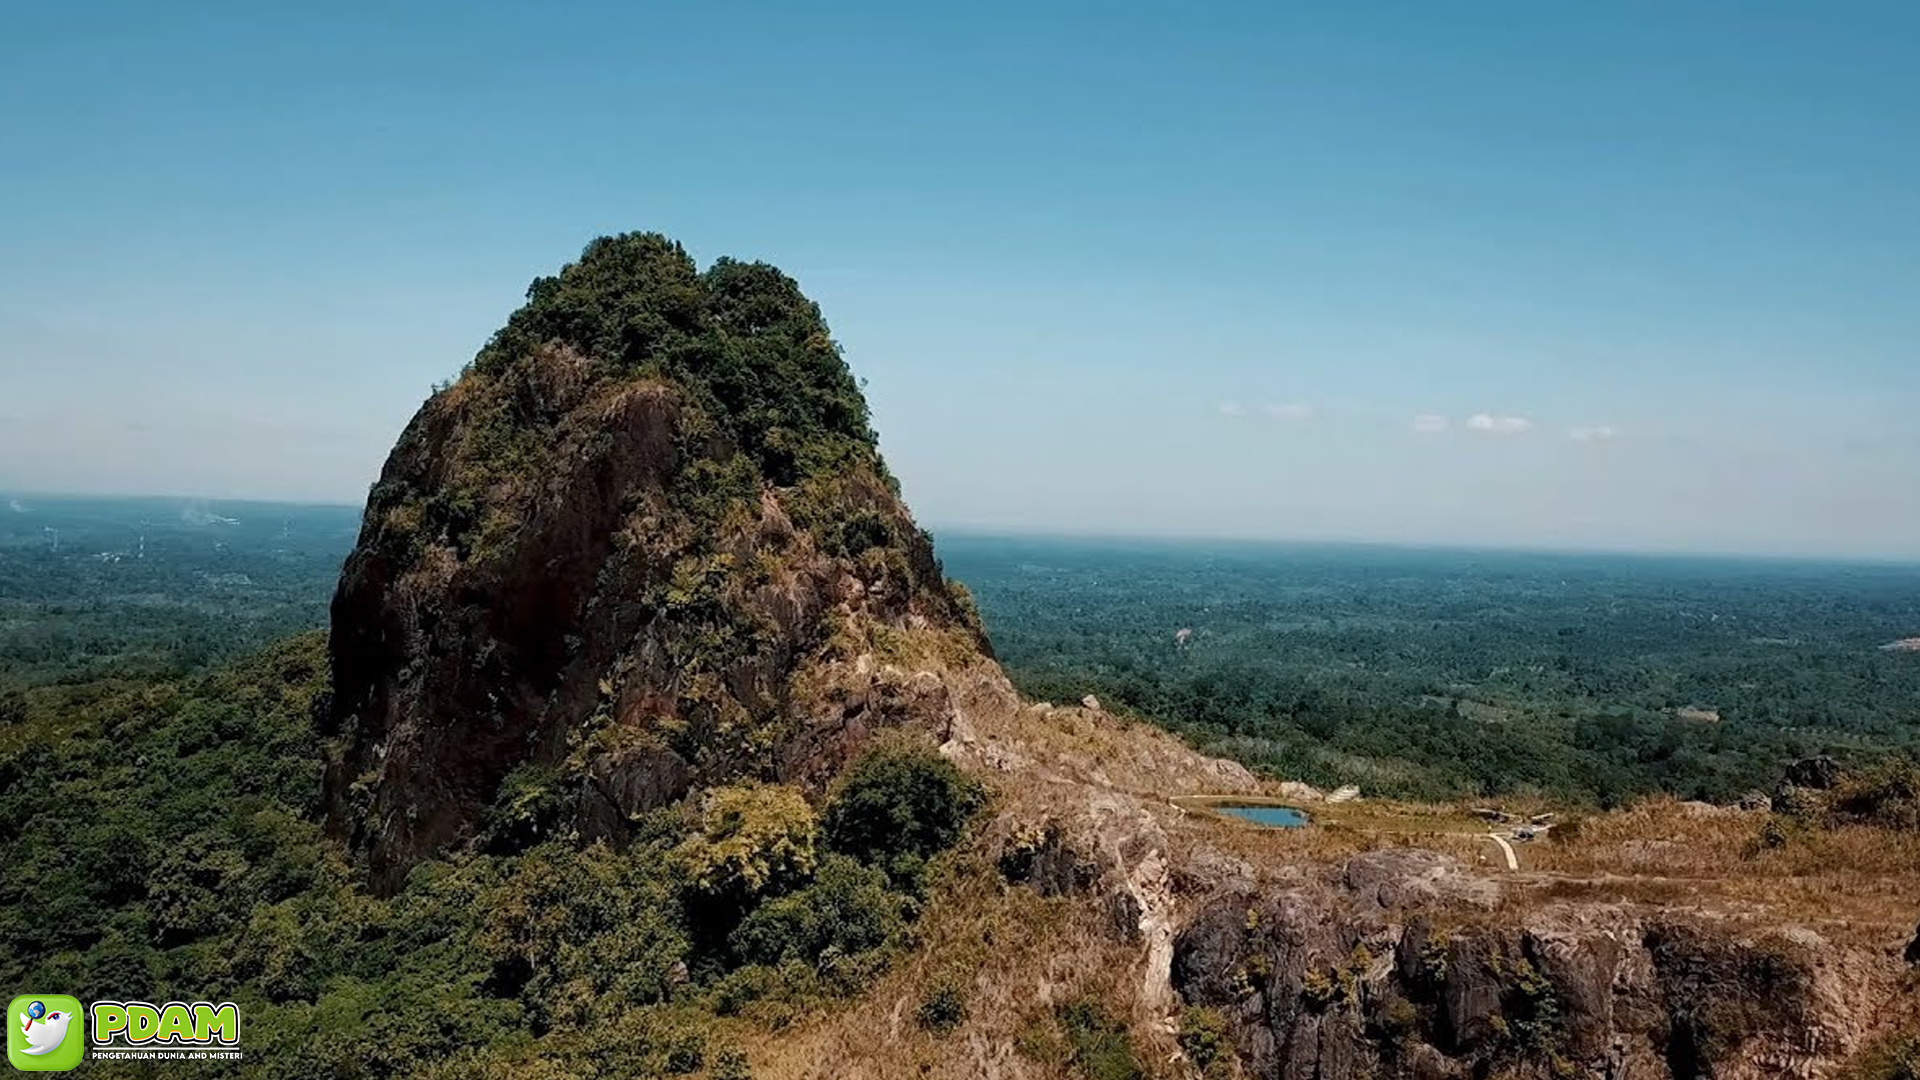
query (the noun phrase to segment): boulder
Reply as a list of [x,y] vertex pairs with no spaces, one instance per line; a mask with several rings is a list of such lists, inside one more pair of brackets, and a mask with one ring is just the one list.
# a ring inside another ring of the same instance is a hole
[[1838,763],[1829,756],[1821,755],[1798,760],[1789,765],[1785,774],[1785,783],[1797,787],[1824,790],[1832,788],[1839,779],[1842,771]]

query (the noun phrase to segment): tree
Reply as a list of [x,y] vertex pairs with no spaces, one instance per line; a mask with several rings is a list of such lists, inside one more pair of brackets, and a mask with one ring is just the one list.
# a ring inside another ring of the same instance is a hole
[[733,901],[743,908],[762,897],[778,895],[804,883],[813,872],[817,831],[814,813],[796,788],[773,785],[748,785],[717,788],[706,797],[700,833],[684,842],[677,851],[690,886],[712,899]]
[[929,748],[901,739],[885,739],[857,760],[845,774],[823,815],[823,832],[828,848],[882,869],[895,887],[918,892],[925,862],[957,842],[970,819],[985,805],[985,791],[980,785]]
[[865,866],[844,855],[828,854],[821,862],[813,883],[797,892],[764,903],[747,916],[730,938],[732,947],[742,962],[777,965],[790,959],[816,965],[829,955],[852,956],[881,947],[892,941],[905,925],[905,897],[888,890],[886,876],[875,868]]

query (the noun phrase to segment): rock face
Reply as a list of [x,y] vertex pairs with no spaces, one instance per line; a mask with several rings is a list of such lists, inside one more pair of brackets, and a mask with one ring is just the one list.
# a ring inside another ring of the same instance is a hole
[[1492,897],[1475,895],[1474,879],[1446,858],[1401,848],[1352,857],[1335,879],[1308,880],[1282,889],[1228,889],[1201,906],[1174,943],[1172,983],[1188,1003],[1214,1008],[1228,1019],[1246,1075],[1286,1080],[1340,1080],[1364,1077],[1460,1078],[1505,1074],[1691,1080],[1709,1077],[1814,1076],[1854,1048],[1859,985],[1822,941],[1807,933],[1743,937],[1734,929],[1679,917],[1651,919],[1605,905],[1546,907],[1506,920],[1491,915]]
[[814,305],[777,269],[723,260],[702,273],[678,246],[654,234],[599,240],[557,276],[534,282],[527,301],[456,382],[428,400],[401,436],[376,484],[332,606],[331,755],[325,783],[330,829],[367,855],[377,887],[393,890],[419,858],[462,842],[520,843],[556,832],[619,839],[634,816],[678,798],[694,783],[744,776],[820,782],[875,728],[912,722],[938,729],[952,713],[941,692],[855,660],[914,640],[970,652],[987,648],[969,598],[944,579],[927,535],[915,526],[878,454],[863,400]]
[[1824,755],[1797,760],[1789,765],[1783,783],[1793,786],[1821,790],[1831,789],[1840,777],[1841,768],[1833,758]]

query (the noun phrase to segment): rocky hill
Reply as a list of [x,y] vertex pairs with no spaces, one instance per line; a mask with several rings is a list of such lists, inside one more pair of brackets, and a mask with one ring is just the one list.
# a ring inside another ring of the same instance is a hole
[[987,647],[969,598],[943,578],[928,536],[915,526],[877,452],[864,401],[815,306],[774,267],[723,260],[702,272],[679,246],[655,234],[600,239],[556,276],[535,281],[523,306],[457,381],[428,400],[399,439],[375,487],[332,606],[333,698],[324,733],[335,740],[326,783],[331,827],[368,856],[380,887],[391,891],[420,857],[495,832],[621,837],[628,816],[680,799],[692,786],[748,775],[819,784],[873,727],[940,718],[910,687],[888,686],[875,677],[837,679],[831,663],[871,649],[875,636],[902,630],[943,632],[961,650]]
[[1915,921],[1913,845],[1872,829],[1805,830],[1771,843],[1769,813],[1665,803],[1589,821],[1506,870],[1479,824],[1453,809],[1312,803],[1313,827],[1270,831],[1230,822],[1179,796],[1292,793],[1088,701],[1063,708],[1020,700],[994,663],[966,592],[948,581],[880,459],[861,396],[814,306],[776,269],[724,260],[704,271],[661,236],[636,234],[598,241],[555,277],[544,279],[459,380],[426,402],[387,461],[333,605],[325,799],[329,828],[366,859],[377,889],[393,892],[423,858],[455,850],[522,850],[544,839],[623,842],[649,812],[738,779],[780,782],[817,797],[876,731],[909,728],[995,791],[991,813],[927,898],[912,948],[850,1003],[740,1030],[757,1076],[862,1077],[1239,1076],[1309,1080],[1397,1076],[1761,1077],[1838,1075],[1914,1016],[1902,954]]

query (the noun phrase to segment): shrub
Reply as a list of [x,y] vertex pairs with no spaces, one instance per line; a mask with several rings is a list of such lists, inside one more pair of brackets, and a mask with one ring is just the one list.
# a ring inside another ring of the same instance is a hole
[[1759,830],[1753,842],[1755,854],[1763,850],[1776,850],[1784,847],[1791,841],[1791,833],[1786,819],[1778,815],[1769,815]]
[[964,625],[977,629],[984,625],[974,596],[965,584],[956,579],[947,579],[946,586],[955,608]]
[[505,855],[520,851],[554,837],[569,808],[560,769],[554,766],[525,764],[513,769],[502,781],[493,802],[486,810],[481,825],[481,846],[486,850]]
[[985,804],[984,788],[929,748],[898,739],[885,739],[857,760],[846,773],[823,815],[822,829],[827,847],[882,869],[896,887],[919,892],[925,861],[957,843],[969,821]]
[[1227,1074],[1234,1052],[1231,1036],[1225,1017],[1215,1009],[1190,1005],[1183,1013],[1178,1038],[1179,1045],[1191,1062],[1207,1076]]
[[1525,957],[1514,957],[1507,965],[1510,981],[1502,1000],[1510,1025],[1510,1033],[1522,1048],[1550,1054],[1559,1051],[1565,1040],[1564,1010],[1553,983],[1538,967]]
[[714,1053],[709,1071],[709,1080],[753,1080],[748,1056],[736,1047],[725,1047]]
[[1871,825],[1905,831],[1920,831],[1920,766],[1910,761],[1895,761],[1874,766],[1843,776],[1834,787],[1828,805],[1834,819],[1842,823]]
[[817,966],[825,957],[858,955],[890,943],[904,927],[904,897],[887,890],[885,875],[842,855],[828,854],[821,862],[812,885],[762,904],[750,913],[730,937],[734,953],[745,962],[774,965],[793,958]]
[[1057,1013],[1071,1049],[1072,1060],[1080,1074],[1090,1080],[1143,1080],[1145,1074],[1135,1056],[1124,1027],[1097,1001],[1083,997],[1063,1005]]
[[1342,997],[1342,989],[1334,971],[1329,968],[1312,967],[1303,972],[1301,996],[1308,1006],[1316,1010],[1323,1010],[1335,1004]]
[[527,854],[504,881],[480,894],[478,908],[486,915],[475,945],[494,965],[496,986],[517,993],[534,1017],[545,1023],[578,1023],[607,1016],[628,1005],[664,1001],[668,995],[676,966],[687,955],[688,943],[676,924],[675,885],[657,851],[644,849],[617,854],[600,845],[583,852],[552,843]]
[[783,1018],[793,1015],[823,994],[822,980],[812,967],[797,961],[789,961],[776,967],[752,964],[736,969],[714,983],[709,1000],[714,1013],[724,1016],[750,1015],[767,1022],[770,1027],[784,1027]]
[[797,789],[769,784],[717,788],[706,797],[700,832],[676,849],[691,887],[710,897],[746,905],[759,898],[784,893],[804,882],[814,869],[816,826],[814,814]]
[[1404,997],[1395,994],[1387,998],[1381,1017],[1380,1026],[1386,1032],[1397,1042],[1411,1038],[1417,1031],[1420,1020],[1419,1010]]
[[950,1032],[964,1020],[966,1013],[965,994],[956,982],[949,980],[942,980],[929,989],[916,1012],[916,1020],[924,1029],[938,1033]]
[[1586,819],[1585,815],[1577,813],[1567,813],[1544,834],[1549,841],[1559,844],[1572,844],[1577,842],[1583,834]]
[[1071,1061],[1072,1051],[1054,1015],[1048,1014],[1023,1024],[1016,1034],[1014,1046],[1017,1053],[1031,1061],[1061,1070]]
[[863,508],[855,512],[830,532],[823,545],[830,553],[849,558],[857,557],[876,547],[891,547],[898,543],[888,520],[873,510]]
[[697,1030],[684,1028],[669,1033],[664,1049],[664,1069],[671,1075],[682,1075],[694,1072],[704,1064],[706,1051],[705,1034]]

